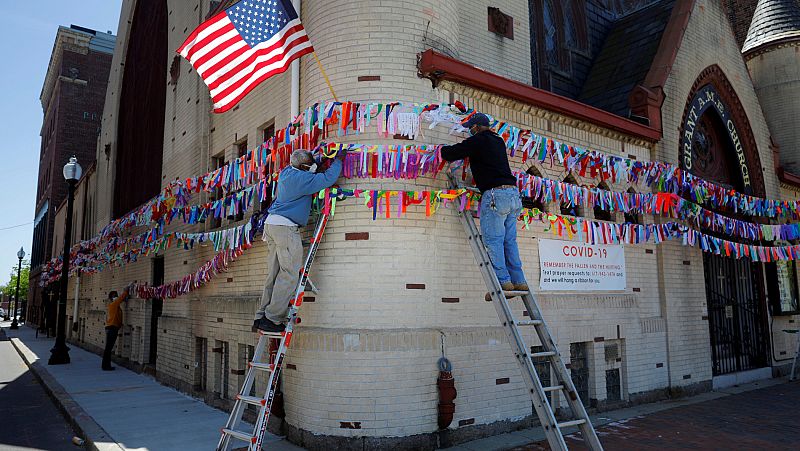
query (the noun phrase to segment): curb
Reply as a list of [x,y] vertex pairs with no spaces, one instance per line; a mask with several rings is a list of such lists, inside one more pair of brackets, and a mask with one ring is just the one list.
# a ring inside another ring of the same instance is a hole
[[94,451],[124,451],[125,449],[113,441],[111,437],[66,391],[44,367],[40,360],[34,361],[35,356],[18,337],[9,337],[10,341],[27,366],[77,433],[85,439],[85,448]]

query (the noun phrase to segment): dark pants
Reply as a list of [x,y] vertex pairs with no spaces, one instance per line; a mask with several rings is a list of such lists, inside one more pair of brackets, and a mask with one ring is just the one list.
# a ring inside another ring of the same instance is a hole
[[119,328],[114,326],[107,326],[105,330],[106,330],[106,343],[103,356],[102,363],[102,367],[105,368],[111,367],[111,356],[118,334]]

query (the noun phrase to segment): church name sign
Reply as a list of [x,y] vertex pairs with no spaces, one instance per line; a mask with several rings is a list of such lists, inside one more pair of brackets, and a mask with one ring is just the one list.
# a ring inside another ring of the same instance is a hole
[[709,108],[713,108],[717,113],[722,121],[735,150],[736,158],[745,190],[749,193],[752,188],[746,159],[739,133],[728,109],[713,86],[709,84],[701,88],[692,99],[682,127],[681,145],[683,166],[686,170],[691,172],[693,163],[693,146],[695,131],[699,119]]

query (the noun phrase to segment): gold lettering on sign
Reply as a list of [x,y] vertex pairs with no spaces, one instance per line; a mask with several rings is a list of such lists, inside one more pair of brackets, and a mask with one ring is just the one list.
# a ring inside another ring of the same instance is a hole
[[684,165],[686,170],[690,170],[692,167],[692,141],[696,125],[697,115],[695,107],[692,107],[688,115],[685,128],[684,135],[685,140],[683,152],[684,154]]
[[750,186],[749,171],[746,161],[746,157],[744,153],[742,144],[735,126],[732,119],[729,118],[726,125],[735,148],[737,158],[741,172],[743,182],[745,186]]
[[681,136],[682,141],[680,150],[685,171],[691,171],[693,164],[693,141],[700,116],[705,114],[706,110],[713,108],[725,125],[730,141],[733,145],[736,153],[736,160],[741,174],[743,186],[751,189],[751,183],[747,161],[747,157],[744,151],[744,144],[741,140],[736,126],[730,116],[722,97],[714,89],[710,84],[704,87],[693,97],[689,106],[690,108],[684,120]]

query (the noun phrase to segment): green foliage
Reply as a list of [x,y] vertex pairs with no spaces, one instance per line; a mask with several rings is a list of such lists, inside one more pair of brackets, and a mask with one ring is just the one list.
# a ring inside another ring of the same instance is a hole
[[[20,299],[26,298],[28,291],[30,266],[28,262],[23,261],[19,290],[20,295]],[[17,280],[17,267],[15,266],[11,271],[10,281],[5,285],[0,287],[0,291],[7,296],[13,296],[15,295]]]

